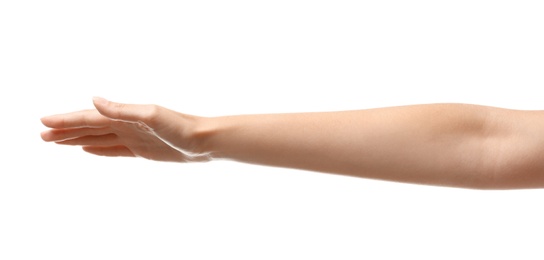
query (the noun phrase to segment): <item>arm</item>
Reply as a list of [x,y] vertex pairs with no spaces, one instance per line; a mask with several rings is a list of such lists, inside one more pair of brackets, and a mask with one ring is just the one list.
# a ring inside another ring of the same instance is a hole
[[538,111],[520,111],[464,104],[432,104],[336,112],[246,115],[207,118],[185,115],[158,106],[130,105],[118,104],[99,99],[94,102],[98,111],[91,110],[44,118],[44,124],[54,129],[42,133],[42,138],[47,141],[56,141],[62,144],[82,145],[86,151],[101,155],[143,156],[149,159],[171,161],[203,161],[215,159],[228,159],[242,162],[402,182],[472,188],[525,188],[544,187],[544,133],[544,116]]
[[463,104],[432,104],[340,112],[236,116],[210,119],[209,125],[202,130],[204,151],[211,151],[214,157],[232,159],[244,162],[302,169],[361,177],[422,184],[477,188],[515,188],[544,187],[544,117],[541,113],[517,111]]

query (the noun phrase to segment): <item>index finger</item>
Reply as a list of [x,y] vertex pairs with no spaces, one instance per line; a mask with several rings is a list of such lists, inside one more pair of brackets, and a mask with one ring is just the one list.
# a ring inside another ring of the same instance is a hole
[[106,117],[102,115],[95,109],[85,110],[63,114],[48,116],[41,118],[41,122],[46,126],[52,128],[67,128],[90,127],[104,127],[110,124],[111,120]]

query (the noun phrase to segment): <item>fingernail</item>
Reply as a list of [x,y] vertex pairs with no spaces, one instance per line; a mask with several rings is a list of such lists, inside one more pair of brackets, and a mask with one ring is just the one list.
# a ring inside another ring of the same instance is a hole
[[96,104],[103,105],[107,103],[107,100],[103,98],[99,97],[93,97],[93,102]]

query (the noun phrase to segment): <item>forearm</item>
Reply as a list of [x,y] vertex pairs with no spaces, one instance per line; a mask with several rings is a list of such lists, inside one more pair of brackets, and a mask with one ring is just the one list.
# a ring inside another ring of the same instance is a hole
[[491,168],[486,141],[489,133],[487,118],[490,108],[469,105],[449,104],[439,104],[384,108],[354,111],[317,113],[250,115],[212,118],[205,122],[200,132],[203,137],[203,148],[217,158],[223,158],[250,163],[293,168],[386,180],[447,186],[478,187],[490,180]]

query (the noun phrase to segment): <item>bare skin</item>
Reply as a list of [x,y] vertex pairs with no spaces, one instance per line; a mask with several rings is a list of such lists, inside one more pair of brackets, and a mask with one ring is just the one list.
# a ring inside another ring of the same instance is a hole
[[184,114],[156,105],[139,105],[115,103],[99,98],[94,98],[95,109],[43,117],[41,122],[50,129],[41,133],[42,140],[60,144],[82,146],[85,151],[96,155],[141,157],[158,161],[185,162],[200,162],[218,159],[227,159],[241,162],[400,182],[478,189],[515,189],[544,187],[544,111],[525,111],[464,104],[429,104],[348,111],[281,114],[241,115],[209,118]]

